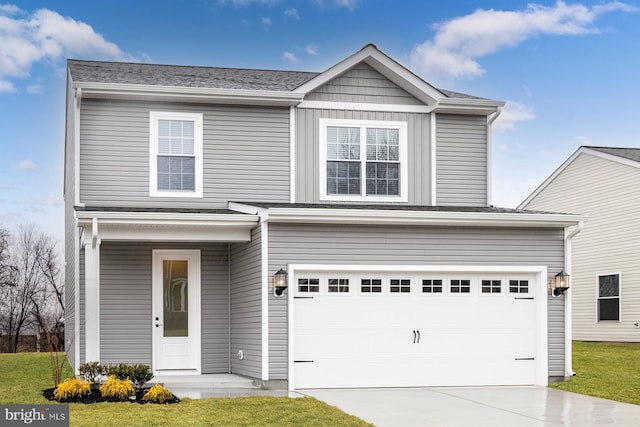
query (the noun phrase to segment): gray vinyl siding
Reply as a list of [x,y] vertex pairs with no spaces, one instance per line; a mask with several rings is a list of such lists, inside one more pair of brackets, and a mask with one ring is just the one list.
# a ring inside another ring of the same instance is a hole
[[[262,272],[262,238],[260,225],[252,230],[252,238],[250,243],[235,244],[231,245],[231,264],[230,268],[231,276],[231,364],[232,372],[238,374],[256,378],[262,378]],[[244,359],[240,360],[237,356],[239,350],[244,351]]]
[[316,101],[345,102],[410,105],[422,105],[423,103],[414,97],[365,63],[361,62],[349,70],[320,87],[306,96],[305,100]]
[[74,140],[74,102],[72,83],[68,75],[66,95],[65,154],[64,202],[65,216],[65,239],[64,243],[65,271],[64,299],[65,305],[65,343],[66,355],[72,369],[76,369],[75,362],[75,351],[77,342],[75,336],[77,326],[75,322],[75,315],[78,308],[75,301],[76,277],[76,255],[78,250],[77,243],[75,219],[73,208],[76,186],[74,173],[75,169],[74,160],[75,153]]
[[390,121],[402,121],[407,122],[408,132],[408,193],[408,205],[431,205],[430,167],[431,163],[430,138],[430,115],[419,113],[395,113],[339,110],[297,109],[296,114],[296,202],[303,203],[321,203],[320,196],[319,168],[327,166],[320,164],[319,120],[323,118],[328,119],[365,120]]
[[[81,202],[89,206],[124,206],[147,207],[191,207],[226,208],[228,200],[286,202],[290,201],[289,186],[290,177],[289,168],[289,108],[253,107],[225,105],[163,103],[86,99],[82,103],[81,123],[80,181]],[[166,198],[149,196],[149,111],[184,112],[203,113],[203,198]]]
[[[526,205],[527,209],[540,209],[586,215],[587,219],[582,230],[572,240],[571,292],[572,296],[572,325],[573,339],[593,341],[640,342],[640,331],[633,324],[640,321],[640,265],[638,257],[640,253],[640,224],[637,219],[640,208],[640,168],[597,157],[586,153],[581,153],[539,193]],[[597,276],[617,273],[621,275],[620,287],[621,321],[597,321]]]
[[[550,275],[559,272],[563,266],[563,229],[538,229],[419,227],[302,225],[289,225],[271,224],[269,235],[269,270],[274,271],[284,265],[297,263],[308,264],[370,264],[417,265],[546,265]],[[269,314],[269,366],[271,379],[285,379],[287,374],[287,343],[286,298],[271,298]],[[564,376],[564,328],[562,304],[563,298],[549,298],[549,376]]]
[[100,292],[100,351],[101,363],[137,363],[152,364],[152,249],[201,249],[202,373],[229,373],[229,311],[228,244],[211,244],[205,245],[158,243],[127,243],[103,242],[100,248],[101,255],[100,268],[101,273]]
[[446,206],[487,206],[487,200],[487,118],[483,116],[436,114],[436,187],[437,205]]

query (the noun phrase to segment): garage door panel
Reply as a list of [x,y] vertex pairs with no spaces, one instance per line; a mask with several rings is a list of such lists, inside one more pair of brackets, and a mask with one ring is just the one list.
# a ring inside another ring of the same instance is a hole
[[[411,277],[411,292],[404,294],[391,294],[387,285],[380,294],[361,294],[357,286],[359,278],[351,274],[349,295],[327,295],[326,279],[340,274],[307,273],[305,277],[316,276],[325,281],[319,292],[311,298],[294,300],[294,388],[351,387],[451,386],[462,385],[510,385],[533,384],[535,376],[536,320],[536,301],[530,297],[534,277],[526,277],[530,284],[526,298],[521,300],[508,292],[507,277],[502,277],[503,287],[498,295],[482,295],[480,289],[480,278],[468,277],[472,284],[472,291],[467,294],[450,294],[445,288],[440,295],[422,294],[419,275],[394,273],[395,277]],[[388,284],[389,276],[380,275],[384,281]]]

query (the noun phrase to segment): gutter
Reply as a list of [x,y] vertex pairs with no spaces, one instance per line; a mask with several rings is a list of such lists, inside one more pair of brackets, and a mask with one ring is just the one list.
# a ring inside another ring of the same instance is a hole
[[[564,308],[565,310],[565,377],[569,377],[577,375],[572,368],[572,293],[570,289],[565,294]],[[569,232],[569,227],[565,228],[564,249],[565,247],[564,262],[565,266],[564,271],[570,275],[572,271],[572,262],[571,239],[583,229],[584,225],[584,221],[580,220],[574,229]]]
[[304,95],[292,92],[278,91],[247,90],[192,87],[184,87],[109,83],[85,82],[74,84],[74,88],[82,90],[83,97],[88,98],[148,100],[182,101],[197,102],[217,102],[237,104],[268,105],[293,106],[303,101]]

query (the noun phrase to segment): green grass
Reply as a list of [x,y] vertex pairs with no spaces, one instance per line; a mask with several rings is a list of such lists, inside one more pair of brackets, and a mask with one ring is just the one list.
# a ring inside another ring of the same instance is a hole
[[[70,426],[82,426],[89,425],[98,427],[119,425],[126,426],[312,426],[366,426],[370,425],[331,406],[312,398],[241,397],[237,398],[184,399],[181,403],[169,405],[142,405],[127,403],[70,404]],[[49,403],[41,394],[43,389],[54,387],[48,353],[20,353],[18,354],[0,354],[0,403],[40,404]],[[63,379],[73,374],[67,365]]]
[[573,370],[578,374],[566,382],[552,383],[550,387],[562,390],[640,405],[640,343],[606,343],[582,342],[574,341],[573,346]]

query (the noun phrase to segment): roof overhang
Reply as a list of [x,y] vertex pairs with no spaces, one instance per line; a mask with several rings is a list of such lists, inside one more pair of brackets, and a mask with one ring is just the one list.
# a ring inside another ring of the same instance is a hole
[[263,105],[276,106],[290,106],[299,104],[303,99],[303,95],[294,92],[224,89],[149,85],[83,82],[73,84],[74,89],[81,89],[82,98],[115,99],[153,101],[185,102],[210,103]]
[[83,235],[84,243],[95,245],[97,241],[111,240],[124,241],[179,241],[202,242],[247,242],[251,240],[251,229],[255,227],[259,220],[259,216],[243,214],[182,213],[178,212],[123,212],[101,211],[75,211],[78,226],[84,229]]
[[529,212],[510,213],[500,212],[473,212],[437,211],[379,209],[358,209],[330,208],[262,207],[239,203],[231,202],[228,209],[260,216],[263,221],[274,223],[356,224],[381,225],[428,226],[506,227],[545,228],[562,228],[576,226],[587,218],[579,215]]
[[456,114],[467,114],[488,115],[493,113],[505,105],[505,101],[499,101],[484,99],[468,98],[440,98],[433,112],[439,113]]

